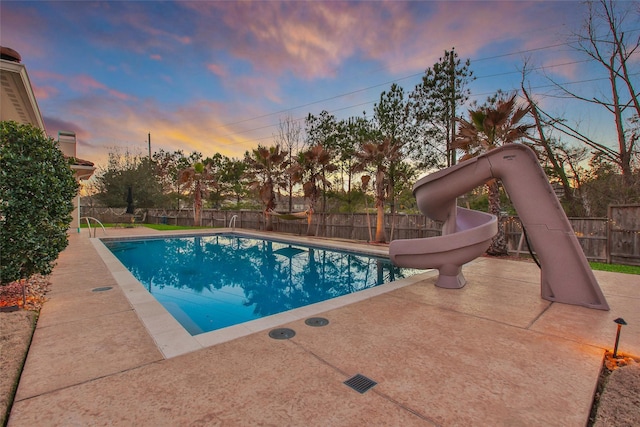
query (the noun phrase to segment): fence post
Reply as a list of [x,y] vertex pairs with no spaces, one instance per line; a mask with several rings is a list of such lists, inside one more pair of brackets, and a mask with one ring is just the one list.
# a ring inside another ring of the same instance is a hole
[[607,217],[606,236],[607,240],[606,249],[606,259],[607,265],[611,263],[612,242],[611,239],[611,229],[613,221],[612,220],[612,207],[610,204],[607,209]]

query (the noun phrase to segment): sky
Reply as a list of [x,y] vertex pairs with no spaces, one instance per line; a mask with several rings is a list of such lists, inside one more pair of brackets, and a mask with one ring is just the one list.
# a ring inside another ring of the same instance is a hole
[[[446,50],[454,48],[462,60],[470,59],[476,79],[470,86],[473,100],[482,101],[499,89],[508,92],[519,89],[524,62],[531,71],[526,81],[542,107],[579,125],[583,131],[608,143],[611,131],[602,109],[588,108],[559,96],[551,81],[562,82],[588,98],[607,91],[602,68],[568,45],[571,35],[582,29],[587,9],[580,1],[347,1],[248,2],[198,1],[183,2],[129,1],[0,1],[0,43],[22,54],[49,135],[57,139],[58,130],[75,131],[78,139],[77,156],[105,166],[108,153],[116,148],[146,155],[150,133],[152,150],[200,152],[206,157],[218,153],[238,159],[259,144],[272,146],[280,122],[290,116],[304,127],[304,117],[326,110],[340,119],[365,113],[370,116],[382,93],[396,83],[409,93]],[[637,17],[631,28],[639,30]]]

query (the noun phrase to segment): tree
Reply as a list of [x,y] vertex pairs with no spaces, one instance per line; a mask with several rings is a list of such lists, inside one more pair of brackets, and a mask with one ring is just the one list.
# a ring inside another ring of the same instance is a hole
[[194,216],[194,226],[202,226],[202,219],[203,197],[207,195],[211,186],[215,186],[216,182],[215,178],[211,170],[211,163],[205,164],[201,162],[195,162],[194,164],[180,171],[178,175],[178,183],[181,189],[189,192],[193,198]]
[[[274,138],[277,145],[280,145],[287,154],[287,160],[289,164],[292,164],[299,151],[303,148],[304,144],[301,138],[301,127],[299,123],[290,116],[286,116],[284,119],[280,119],[278,129],[278,133]],[[289,212],[292,212],[293,200],[293,185],[294,183],[292,177],[288,176],[287,178],[288,182],[288,198]]]
[[50,273],[59,254],[68,244],[67,231],[72,220],[73,200],[78,190],[78,184],[67,160],[52,139],[45,136],[43,131],[32,126],[3,121],[0,126],[0,283],[4,284],[39,273],[45,275]]
[[415,88],[409,96],[410,100],[409,106],[416,133],[411,143],[410,152],[419,168],[428,168],[444,162],[448,167],[456,164],[456,152],[453,147],[456,133],[457,108],[465,104],[468,100],[470,92],[466,86],[475,79],[468,59],[462,63],[453,47],[451,51],[445,51],[444,55],[433,67],[426,70],[421,82]]
[[156,180],[160,183],[165,200],[170,201],[175,208],[180,208],[180,185],[178,182],[178,176],[180,171],[201,160],[202,156],[199,152],[194,152],[187,156],[180,150],[172,152],[166,152],[162,149],[152,154],[152,160],[155,170]]
[[127,193],[129,185],[133,187],[134,206],[142,208],[149,208],[162,205],[164,201],[162,190],[162,185],[157,179],[155,167],[146,156],[136,155],[127,150],[123,153],[114,148],[109,154],[107,168],[99,168],[95,179],[98,192],[96,198],[104,205],[110,207],[127,207]]
[[296,183],[302,183],[304,196],[309,199],[308,228],[307,235],[313,235],[311,228],[311,220],[315,205],[320,195],[320,186],[328,189],[331,185],[327,177],[327,172],[337,171],[337,167],[331,163],[333,155],[320,144],[318,144],[299,154],[296,164],[292,166],[292,171],[291,175]]
[[[346,120],[340,121],[338,125],[340,136],[337,146],[337,157],[339,158],[341,175],[347,174],[346,193],[346,200],[347,206],[346,211],[353,212],[355,207],[354,204],[352,188],[353,176],[355,172],[354,167],[356,163],[356,153],[361,145],[369,139],[370,129],[371,126],[366,117],[351,117]],[[343,178],[338,190],[343,192],[345,187]]]
[[[564,153],[565,160],[571,160],[571,156],[568,155],[569,149],[566,145],[547,137],[546,126],[541,117],[537,103],[536,103],[525,86],[526,66],[526,62],[522,74],[521,88],[529,106],[529,111],[534,120],[536,130],[538,134],[538,138],[531,137],[532,141],[543,149],[545,157],[551,166],[545,171],[549,177],[555,177],[561,183],[563,190],[563,194],[562,198],[565,210],[569,214],[576,214],[580,209],[574,195],[574,190],[569,182],[569,178],[563,164],[561,157]],[[569,167],[575,167],[571,163]]]
[[388,161],[385,179],[387,183],[388,187],[386,191],[390,205],[390,211],[392,215],[395,215],[396,182],[399,178],[398,174],[402,170],[399,166],[403,159],[401,155],[409,138],[409,128],[408,105],[402,87],[394,83],[391,87],[389,91],[383,91],[380,97],[380,102],[374,105],[374,119],[373,132],[377,141],[388,141],[389,147],[385,147],[384,153],[390,155],[384,160]]
[[256,192],[264,207],[264,211],[266,219],[266,231],[273,231],[272,215],[268,214],[275,208],[276,194],[276,190],[286,188],[285,170],[289,164],[286,161],[287,153],[282,152],[279,145],[268,147],[259,145],[256,149],[245,153],[245,161],[247,168],[245,172],[245,176],[249,181],[249,187]]
[[243,179],[246,168],[246,164],[242,160],[235,159],[216,153],[212,158],[208,158],[204,161],[211,164],[213,173],[217,184],[213,189],[210,194],[209,200],[217,207],[223,207],[229,199],[235,200],[235,207],[240,208],[242,199],[247,195],[247,186]]
[[610,96],[591,91],[587,96],[570,90],[567,86],[556,83],[556,87],[567,97],[602,107],[612,115],[616,131],[617,149],[613,149],[606,144],[595,140],[562,120],[556,120],[548,113],[541,111],[548,123],[562,133],[578,140],[618,167],[627,186],[631,185],[633,180],[633,160],[638,152],[637,148],[640,131],[637,120],[640,116],[640,102],[634,85],[637,81],[637,74],[631,71],[630,67],[634,65],[640,45],[640,36],[633,36],[635,30],[625,32],[625,20],[631,17],[638,18],[637,3],[608,0],[588,1],[588,11],[582,32],[574,34],[572,46],[579,52],[601,65],[608,81]]
[[619,172],[619,168],[613,163],[599,153],[595,153],[590,160],[589,167],[583,179],[581,187],[581,192],[583,193],[587,212],[589,216],[607,217],[608,213],[608,208],[610,205],[633,204],[640,203],[640,170],[636,170],[632,177],[631,185],[625,185],[629,178],[625,179]]
[[236,202],[236,206],[240,206],[241,201],[248,193],[247,187],[248,188],[244,178],[247,166],[243,161],[234,158],[232,159],[227,158],[227,159],[223,164],[223,169],[221,179],[227,190],[227,195],[235,198]]
[[[356,170],[360,171],[371,170],[374,177],[375,204],[377,212],[375,242],[387,242],[385,227],[384,214],[384,204],[386,199],[385,195],[388,188],[388,172],[391,164],[398,161],[401,157],[400,144],[392,144],[390,139],[386,139],[380,142],[370,142],[363,144],[360,151],[355,154],[358,159],[356,166]],[[363,180],[363,188],[366,188],[365,181],[368,185],[369,179]]]
[[[490,99],[488,105],[469,111],[470,121],[461,119],[459,128],[454,147],[464,150],[466,154],[462,160],[476,156],[508,143],[513,143],[525,138],[532,125],[519,123],[529,113],[529,107],[517,107],[515,94],[508,98],[499,93],[496,97]],[[497,180],[493,179],[487,183],[489,195],[489,202],[490,212],[499,219],[501,215],[500,198],[500,191]],[[508,254],[503,224],[499,221],[497,234],[494,238],[488,252],[492,255],[504,255]]]
[[[305,122],[305,126],[308,144],[311,146],[320,144],[329,152],[333,154],[339,151],[339,144],[341,136],[338,122],[335,116],[323,110],[318,117],[309,114]],[[322,201],[322,211],[326,213],[327,207],[327,189],[325,184],[323,184]],[[324,222],[322,226],[324,229]]]

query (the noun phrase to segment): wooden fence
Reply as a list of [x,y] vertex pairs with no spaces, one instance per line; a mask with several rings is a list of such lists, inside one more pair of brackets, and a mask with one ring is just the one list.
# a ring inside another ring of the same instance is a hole
[[[640,205],[610,206],[607,218],[569,218],[580,244],[588,260],[595,261],[631,265],[640,265]],[[343,239],[369,241],[371,235],[375,235],[376,215],[363,213],[345,214],[328,214],[316,213],[313,215],[312,230],[314,235]],[[387,239],[401,239],[431,237],[441,234],[441,224],[418,214],[385,215]],[[216,227],[228,227],[235,215],[235,228],[256,229],[265,229],[265,219],[262,212],[245,210],[231,211],[203,210],[203,226]],[[162,209],[147,209],[144,218],[146,223],[179,225],[188,226],[193,224],[193,211],[189,209],[178,210]],[[509,252],[515,255],[523,255],[529,253],[522,231],[522,227],[518,217],[504,217],[504,222]],[[82,216],[92,216],[106,223],[127,223],[124,209],[82,207]],[[307,234],[307,223],[305,219],[297,220],[289,220],[273,217],[274,231],[303,235]]]
[[640,205],[622,205],[620,206],[610,206],[608,210],[607,245],[607,262],[611,263],[631,265],[640,265]]

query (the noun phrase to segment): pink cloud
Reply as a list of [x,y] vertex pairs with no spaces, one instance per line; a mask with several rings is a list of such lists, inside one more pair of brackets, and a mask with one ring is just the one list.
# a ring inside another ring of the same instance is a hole
[[161,61],[162,60],[162,56],[159,54],[152,54],[148,57],[151,57],[149,58],[157,61]]
[[44,119],[48,134],[53,138],[57,140],[57,135],[59,131],[71,131],[76,133],[76,137],[79,145],[84,145],[83,142],[88,138],[89,134],[86,130],[79,126],[74,123],[56,118],[54,117],[44,116]]
[[92,77],[87,75],[78,75],[73,79],[75,83],[79,86],[82,91],[89,91],[95,89],[107,90],[107,87],[105,85],[99,82]]
[[[378,61],[393,73],[415,72],[435,63],[445,50],[455,47],[461,57],[472,57],[491,46],[517,42],[519,46],[532,47],[556,42],[569,13],[575,14],[575,6],[543,2],[488,2],[481,2],[257,2],[192,2],[181,4],[187,8],[195,10],[200,18],[195,40],[215,48],[228,49],[234,57],[249,61],[255,68],[273,75],[280,75],[289,72],[300,78],[313,79],[334,77],[337,71],[347,60],[361,58]],[[550,30],[543,33],[536,32],[541,26]],[[224,36],[211,28],[224,29]],[[216,41],[223,38],[224,45]],[[463,8],[472,8],[471,13]],[[221,23],[212,26],[212,21]]]
[[35,97],[39,100],[43,100],[51,98],[59,94],[59,90],[52,86],[48,86],[32,85],[34,90]]
[[[372,56],[387,64],[392,72],[406,72],[417,68],[429,66],[437,61],[444,51],[455,47],[461,58],[478,56],[479,53],[488,48],[517,42],[520,49],[525,50],[559,42],[556,30],[566,18],[567,7],[563,9],[556,4],[550,6],[542,2],[481,2],[473,3],[473,13],[461,13],[459,2],[435,2],[431,13],[419,21],[405,14],[399,14],[404,18],[396,25],[387,27],[383,39],[376,39],[367,51]],[[537,31],[541,26],[550,30],[544,33]],[[393,45],[403,47],[395,50]]]
[[269,77],[262,75],[253,75],[251,76],[238,76],[231,80],[226,80],[226,85],[231,88],[232,91],[235,91],[250,98],[264,98],[278,104],[282,101],[278,87]]
[[585,65],[576,61],[574,57],[568,55],[560,57],[556,55],[553,59],[546,59],[541,67],[544,70],[545,74],[563,77],[569,80],[575,80],[579,75],[581,66]]
[[79,86],[80,91],[85,92],[89,92],[95,90],[101,90],[106,91],[110,95],[120,100],[130,100],[131,96],[119,91],[109,88],[104,84],[99,82],[92,77],[87,75],[81,75],[73,77],[73,83]]
[[228,76],[228,72],[225,66],[218,64],[212,63],[207,65],[207,69],[216,75],[223,78]]
[[41,80],[60,81],[64,81],[68,78],[63,75],[46,70],[36,70],[28,72],[33,77]]
[[176,49],[175,44],[182,46],[188,45],[192,43],[192,37],[181,33],[185,30],[178,25],[172,25],[171,18],[165,22],[156,22],[157,15],[149,14],[147,9],[144,4],[133,5],[129,4],[127,10],[127,14],[112,14],[112,21],[114,25],[126,28],[126,33],[136,34],[136,38],[128,39],[126,45],[128,49],[138,52],[145,52],[151,47],[168,51]]
[[11,47],[20,54],[24,62],[28,62],[30,58],[42,57],[46,57],[49,53],[46,47],[48,44],[48,40],[37,32],[24,31],[27,28],[44,28],[48,27],[46,19],[26,9],[20,8],[14,8],[0,3],[1,10],[0,15],[1,38],[3,46]]
[[235,57],[247,60],[253,64],[255,68],[278,74],[291,70],[299,77],[313,78],[335,74],[336,67],[353,53],[358,43],[358,39],[352,31],[358,27],[357,17],[341,17],[342,9],[347,12],[359,6],[355,3],[311,2],[290,3],[272,2],[240,3],[236,2],[191,2],[184,5],[196,10],[204,23],[214,19],[222,21],[220,26],[224,28],[224,45],[218,45],[209,25],[201,25],[198,30],[198,40],[214,40],[208,44],[230,50]]
[[38,82],[33,84],[38,99],[46,99],[51,96],[60,93],[61,90],[47,83],[51,82],[62,83],[82,93],[90,93],[96,91],[103,91],[115,98],[121,100],[132,100],[131,96],[127,94],[108,87],[94,78],[86,74],[69,76],[64,75],[47,71],[36,70],[31,73],[34,79]]
[[[238,112],[236,106],[212,101],[193,102],[169,109],[151,100],[140,101],[136,100],[131,103],[121,103],[114,99],[105,98],[95,94],[90,94],[80,99],[76,99],[65,108],[65,121],[47,118],[47,128],[52,135],[59,130],[73,130],[82,136],[78,152],[79,157],[95,162],[98,166],[106,164],[108,153],[116,147],[146,154],[147,133],[151,133],[152,151],[162,149],[171,151],[182,150],[187,153],[198,151],[209,157],[217,152],[230,157],[241,158],[245,151],[256,147],[255,136],[251,133],[241,133],[238,128],[226,124],[236,120]],[[255,115],[261,112],[257,110],[248,112]],[[245,114],[248,110],[244,105],[241,109]],[[81,122],[82,128],[73,124]]]

